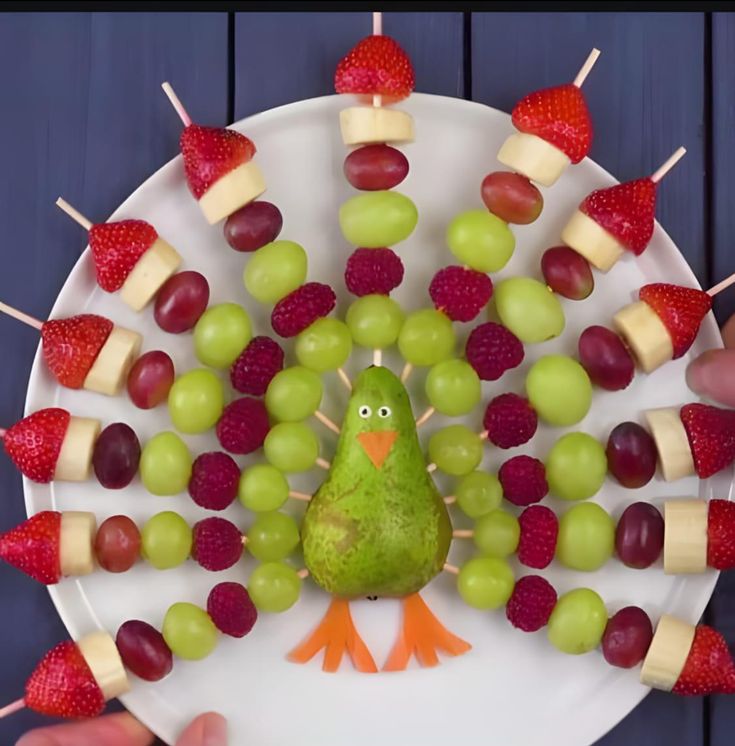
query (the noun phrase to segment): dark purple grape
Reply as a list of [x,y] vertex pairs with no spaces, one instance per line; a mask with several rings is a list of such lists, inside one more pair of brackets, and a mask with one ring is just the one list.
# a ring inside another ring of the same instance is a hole
[[153,350],[145,353],[136,360],[128,375],[127,382],[127,391],[132,402],[141,409],[151,409],[167,399],[170,390],[175,378],[175,371],[173,362],[168,354],[159,350]]
[[572,249],[566,246],[558,246],[546,250],[542,256],[541,265],[542,272],[546,283],[551,290],[566,298],[573,300],[583,300],[591,294],[594,288],[594,279],[589,264],[586,259]]
[[626,388],[631,382],[635,373],[635,364],[633,359],[620,337],[612,331],[602,326],[594,325],[584,330],[580,336],[578,343],[578,351],[580,362],[587,372],[592,382],[604,389],[611,391],[617,391]]
[[401,183],[407,176],[409,169],[408,160],[402,152],[386,144],[371,144],[359,148],[351,152],[344,161],[344,174],[351,185],[357,189],[368,191],[391,189]]
[[109,489],[119,489],[128,485],[134,477],[137,471],[141,453],[140,443],[135,433],[130,426],[124,423],[113,423],[102,430],[95,444],[93,454],[93,467],[98,480],[103,486]]
[[635,606],[630,606],[622,609],[609,619],[602,640],[602,650],[605,660],[611,665],[623,668],[631,668],[637,665],[644,659],[652,641],[653,633],[651,620],[643,609]]
[[645,569],[654,563],[660,555],[664,545],[664,521],[660,512],[651,503],[637,502],[628,506],[620,517],[616,529],[615,544],[618,557],[626,566],[637,569]]
[[129,620],[122,624],[117,633],[116,644],[124,665],[134,674],[145,681],[157,681],[163,678],[173,669],[173,656],[161,633],[148,623],[137,620]]
[[192,329],[206,309],[209,301],[210,291],[208,283],[205,277],[196,271],[184,271],[174,275],[164,284],[156,295],[154,307],[154,318],[159,327],[169,333],[181,333]]
[[634,422],[623,422],[616,426],[611,432],[608,439],[606,450],[609,471],[623,487],[632,489],[641,487],[648,483],[654,476],[657,464],[657,451],[655,443],[651,435],[641,426]]
[[507,223],[520,224],[529,224],[535,221],[541,213],[543,208],[543,197],[537,187],[526,177],[518,173],[512,172],[499,171],[488,174],[483,180],[481,187],[481,197],[488,210]]
[[228,217],[224,226],[224,235],[227,242],[234,250],[242,252],[252,252],[275,240],[281,231],[283,222],[281,213],[277,206],[267,201],[255,201],[249,203],[232,214]]
[[141,538],[140,532],[137,526],[129,517],[122,515],[116,515],[107,519],[99,526],[95,539],[95,555],[100,566],[108,572],[117,573],[125,572],[133,566],[140,556]]

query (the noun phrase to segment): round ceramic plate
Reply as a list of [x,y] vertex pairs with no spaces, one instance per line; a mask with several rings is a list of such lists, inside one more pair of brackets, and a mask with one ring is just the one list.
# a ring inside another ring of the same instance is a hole
[[[510,627],[503,612],[480,612],[465,606],[455,590],[455,577],[442,574],[423,591],[426,601],[448,628],[472,644],[470,653],[427,670],[413,664],[406,672],[366,675],[355,672],[346,660],[337,674],[322,673],[320,659],[303,666],[287,662],[286,655],[315,626],[328,606],[327,595],[307,580],[299,603],[282,615],[262,614],[252,634],[243,639],[222,638],[215,653],[202,662],[176,661],[172,676],[154,685],[135,680],[123,704],[169,743],[193,715],[215,709],[229,718],[233,745],[273,746],[288,743],[370,746],[380,742],[444,746],[450,739],[465,746],[492,742],[509,746],[537,743],[587,746],[625,716],[648,692],[637,680],[638,672],[609,667],[598,652],[574,657],[552,648],[544,633],[525,634]],[[445,228],[457,212],[481,206],[478,187],[485,174],[499,167],[495,153],[512,128],[507,114],[464,100],[417,94],[401,105],[415,117],[417,140],[404,148],[412,170],[400,189],[414,200],[421,214],[416,232],[396,249],[406,265],[405,281],[394,295],[406,311],[429,305],[427,288],[435,270],[454,261],[444,242]],[[354,193],[341,172],[346,150],[340,139],[337,113],[349,103],[345,97],[326,97],[285,106],[244,120],[234,127],[254,139],[268,186],[266,196],[284,212],[283,237],[302,243],[309,255],[309,279],[331,283],[339,295],[338,314],[343,315],[350,300],[341,277],[350,248],[340,233],[337,216],[340,204]],[[220,575],[206,572],[193,562],[163,573],[141,563],[122,576],[99,572],[81,580],[65,580],[50,593],[71,635],[76,638],[100,626],[114,633],[125,619],[140,618],[159,626],[170,603],[185,600],[204,605],[209,588],[225,578],[246,582],[255,560],[248,556],[234,568]],[[205,273],[211,285],[211,302],[236,301],[248,307],[256,332],[270,334],[269,311],[248,297],[240,279],[248,256],[228,249],[220,226],[208,226],[186,187],[181,159],[177,157],[147,180],[111,217],[148,219],[183,255],[185,266]],[[523,391],[524,374],[538,356],[556,351],[574,355],[579,332],[592,323],[607,324],[643,283],[662,280],[696,286],[693,274],[671,240],[658,226],[648,251],[638,260],[628,257],[599,281],[593,294],[586,302],[563,302],[568,326],[560,339],[527,348],[523,364],[494,383],[483,383],[483,402],[503,391]],[[576,573],[554,565],[545,572],[560,593],[582,585],[596,589],[612,611],[630,603],[644,606],[654,619],[667,611],[694,622],[705,608],[716,579],[715,572],[688,578],[666,577],[660,566],[636,572],[614,560],[597,573]],[[92,480],[83,484],[24,484],[28,514],[45,509],[94,511],[100,520],[123,512],[140,523],[160,510],[177,510],[192,522],[206,515],[185,494],[168,498],[150,496],[137,481],[122,491],[106,491]],[[546,204],[540,219],[530,226],[513,227],[518,242],[514,257],[497,278],[520,274],[538,275],[541,250],[557,243],[564,223],[587,192],[615,181],[595,163],[588,160],[570,168],[554,187],[545,191]],[[197,365],[190,335],[168,336],[155,325],[150,308],[137,315],[96,286],[88,251],[73,269],[53,309],[53,317],[93,310],[144,334],[144,349],[166,349],[180,372]],[[624,393],[595,392],[592,411],[577,427],[604,440],[612,426],[623,420],[640,420],[644,409],[679,404],[692,399],[683,379],[689,355],[649,376],[640,375]],[[114,398],[60,388],[47,372],[38,351],[29,384],[27,410],[58,404],[75,414],[131,423],[142,441],[171,426],[166,407],[141,412],[124,395]],[[399,632],[400,602],[359,600],[352,605],[357,627],[381,666]],[[709,494],[714,487],[691,478],[669,485],[657,478],[640,491],[623,490],[609,479],[594,499],[617,516],[629,502],[644,499],[659,505],[666,496]],[[508,452],[487,447],[483,466],[494,471],[510,455],[522,452],[543,458],[561,430],[542,427],[529,445]],[[338,422],[348,395],[333,373],[326,376],[323,410]],[[709,315],[689,356],[721,344],[714,320]],[[425,410],[424,371],[415,371],[408,384],[416,414]],[[319,470],[291,479],[294,489],[313,490],[325,474]],[[213,433],[187,438],[193,454],[217,448]],[[224,515],[245,529],[254,518],[236,502]],[[356,350],[346,367],[352,377],[371,361],[366,350]],[[326,459],[334,452],[335,436],[315,422]],[[451,547],[450,561],[460,565],[472,552],[471,541]],[[437,415],[421,431],[422,440],[448,420]],[[451,515],[456,528],[472,525],[455,507]],[[716,493],[729,496],[731,475],[726,474]],[[397,372],[403,363],[390,352],[384,362]],[[458,325],[458,350],[472,325]],[[481,430],[481,407],[466,422]],[[437,476],[441,489],[451,491],[452,481]],[[552,497],[545,502],[562,511],[566,504]],[[257,454],[240,460],[243,465],[263,458]]]

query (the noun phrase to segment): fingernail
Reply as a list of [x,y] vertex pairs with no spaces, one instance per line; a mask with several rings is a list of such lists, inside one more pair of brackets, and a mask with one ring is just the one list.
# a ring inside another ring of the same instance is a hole
[[691,363],[690,363],[686,370],[686,382],[689,388],[696,394],[701,394],[705,391],[707,383],[707,366],[702,364],[702,356]]
[[217,713],[207,713],[204,725],[202,746],[227,746],[227,722],[223,716]]

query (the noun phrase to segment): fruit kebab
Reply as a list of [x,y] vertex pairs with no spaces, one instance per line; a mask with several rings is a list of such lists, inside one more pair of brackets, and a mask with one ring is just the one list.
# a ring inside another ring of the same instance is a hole
[[139,311],[149,303],[163,285],[176,271],[181,263],[181,256],[173,247],[160,237],[152,225],[142,220],[124,220],[113,222],[94,224],[62,198],[56,200],[57,206],[88,231],[90,248],[94,263],[98,285],[106,292],[120,291],[122,300],[134,310]]
[[41,335],[43,356],[49,370],[61,385],[74,389],[84,389],[109,395],[116,395],[125,384],[129,372],[138,355],[142,342],[141,334],[116,326],[106,317],[93,314],[81,314],[66,318],[41,321],[4,303],[0,303],[0,311],[40,331]]

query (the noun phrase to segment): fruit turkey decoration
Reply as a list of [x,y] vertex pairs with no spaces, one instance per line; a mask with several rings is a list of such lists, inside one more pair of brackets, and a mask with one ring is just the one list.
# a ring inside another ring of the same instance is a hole
[[[636,364],[647,373],[689,351],[715,294],[734,281],[730,277],[708,292],[660,282],[640,288],[639,300],[619,311],[611,329],[590,326],[579,339],[580,363],[563,355],[542,356],[528,371],[525,396],[500,392],[485,404],[482,433],[457,424],[440,429],[429,439],[427,464],[416,430],[436,412],[450,417],[470,413],[481,402],[481,381],[494,381],[523,361],[525,345],[559,336],[566,322],[555,293],[581,300],[595,285],[588,262],[606,271],[627,250],[640,255],[653,232],[656,183],[684,152],[681,148],[652,177],[592,192],[561,235],[567,246],[549,249],[541,262],[546,285],[531,278],[511,277],[494,284],[488,273],[503,269],[516,247],[509,225],[536,220],[544,201],[533,181],[548,187],[589,152],[593,130],[581,86],[599,53],[594,49],[573,83],[531,93],[513,109],[515,129],[497,157],[515,172],[492,172],[481,184],[486,209],[461,212],[448,225],[447,244],[458,263],[438,270],[427,289],[433,305],[406,315],[389,295],[403,280],[404,266],[394,247],[412,234],[419,214],[411,199],[394,190],[409,175],[410,163],[397,146],[414,138],[414,120],[394,105],[412,93],[415,80],[411,61],[395,40],[382,34],[380,14],[374,14],[374,33],[357,44],[336,67],[335,90],[361,100],[339,114],[343,142],[354,147],[344,160],[344,177],[361,193],[344,202],[338,215],[343,235],[355,248],[345,265],[344,284],[355,297],[343,322],[331,315],[337,301],[332,287],[307,279],[308,259],[300,244],[279,238],[283,221],[277,206],[258,199],[266,189],[251,140],[234,130],[194,125],[170,85],[163,86],[185,126],[180,143],[187,183],[209,224],[224,220],[224,238],[234,250],[249,254],[243,284],[258,302],[273,306],[271,321],[275,334],[292,341],[298,365],[285,366],[284,348],[269,336],[253,336],[248,313],[233,302],[208,307],[210,286],[198,272],[177,272],[181,257],[140,219],[94,225],[61,199],[59,205],[87,229],[99,284],[139,311],[153,300],[155,321],[171,334],[192,330],[196,356],[203,365],[228,370],[233,388],[243,396],[227,405],[221,381],[204,367],[175,376],[172,360],[160,350],[138,357],[140,337],[92,314],[41,322],[4,305],[2,310],[40,329],[47,366],[62,385],[113,394],[126,383],[133,403],[147,409],[167,399],[173,425],[184,434],[215,429],[223,450],[193,455],[175,432],[160,432],[141,446],[130,426],[76,417],[60,407],[38,410],[1,433],[6,451],[27,478],[40,482],[87,479],[93,470],[104,488],[122,489],[139,473],[151,494],[189,493],[199,507],[219,512],[238,500],[257,517],[245,531],[225,518],[208,517],[191,526],[172,510],[156,514],[140,528],[126,516],[112,516],[99,526],[93,513],[43,511],[0,536],[0,558],[48,586],[95,571],[126,572],[143,556],[155,569],[168,570],[190,559],[212,573],[237,565],[245,552],[259,561],[246,587],[229,581],[213,587],[204,609],[186,602],[169,607],[159,631],[143,620],[128,620],[114,638],[102,630],[52,648],[28,679],[24,697],[0,711],[0,718],[25,706],[60,717],[92,717],[131,686],[126,670],[153,682],[171,673],[175,658],[199,660],[214,650],[219,632],[241,638],[253,628],[259,611],[282,612],[296,604],[303,579],[310,578],[333,597],[323,620],[288,657],[304,664],[324,649],[323,669],[336,672],[345,653],[360,672],[379,670],[350,615],[351,598],[401,597],[403,625],[383,670],[403,670],[414,656],[423,667],[468,652],[470,645],[443,627],[419,593],[442,570],[455,575],[459,594],[473,609],[505,609],[510,624],[526,633],[546,628],[550,642],[564,653],[579,654],[600,647],[608,664],[626,668],[640,665],[643,684],[685,695],[735,692],[735,667],[720,633],[664,615],[655,627],[644,610],[630,605],[610,617],[601,597],[586,587],[559,594],[547,580],[532,573],[516,579],[507,558],[514,554],[525,568],[544,569],[554,560],[579,571],[596,570],[614,554],[629,568],[646,569],[662,557],[665,573],[692,573],[735,567],[735,508],[726,500],[668,499],[661,511],[646,502],[631,503],[617,522],[595,503],[577,503],[560,517],[539,502],[549,493],[575,501],[597,493],[608,470],[623,487],[642,488],[659,468],[667,481],[693,474],[705,479],[735,461],[735,412],[697,403],[646,412],[647,428],[626,421],[613,429],[606,448],[588,433],[568,432],[552,446],[544,462],[521,453],[506,459],[497,476],[477,469],[486,440],[501,449],[518,448],[533,439],[539,419],[553,426],[572,426],[589,412],[593,383],[615,391],[630,384]],[[340,425],[321,413],[322,373],[334,371],[351,394]],[[425,388],[430,408],[415,420],[404,383],[414,367],[428,367]],[[501,323],[481,322],[471,330],[461,357],[455,357],[456,324],[474,321],[493,296]],[[327,474],[313,496],[290,488],[286,474],[318,466]],[[373,350],[373,364],[351,381],[342,369],[354,344]],[[457,567],[446,562],[452,539],[471,539],[482,554]],[[331,463],[321,456],[319,440],[305,421],[312,417],[339,436]],[[382,351],[396,343],[407,364],[399,377],[382,365]],[[241,469],[228,453],[252,453],[262,447],[267,461]],[[442,497],[431,475],[436,469],[457,478],[453,494]],[[302,525],[278,510],[290,499],[308,503]],[[454,531],[448,506],[455,503],[476,525]],[[305,567],[298,571],[284,560],[302,543]],[[518,517],[500,507],[502,499],[523,509]]]

